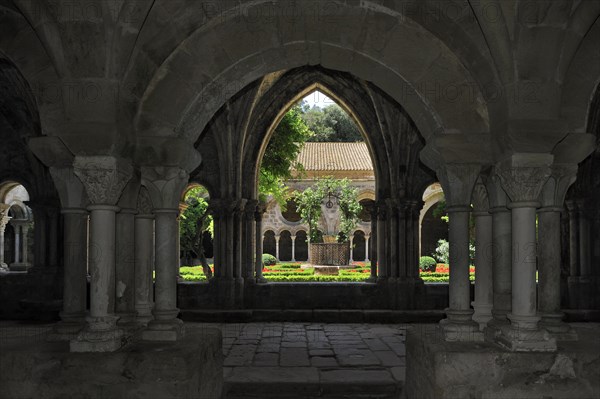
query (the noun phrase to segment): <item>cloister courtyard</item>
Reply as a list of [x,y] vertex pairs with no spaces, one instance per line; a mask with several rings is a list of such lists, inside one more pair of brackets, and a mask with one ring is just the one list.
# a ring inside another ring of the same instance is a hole
[[0,398],[536,398],[600,398],[600,0],[242,0],[238,1],[128,0],[0,0]]

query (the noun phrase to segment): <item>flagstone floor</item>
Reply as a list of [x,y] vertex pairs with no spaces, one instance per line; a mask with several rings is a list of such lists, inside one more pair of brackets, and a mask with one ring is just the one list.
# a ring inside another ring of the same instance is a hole
[[406,326],[399,325],[307,323],[249,323],[245,324],[203,324],[207,326],[219,327],[223,333],[224,366],[225,389],[228,397],[236,398],[245,397],[292,397],[296,398],[329,397],[359,397],[380,398],[397,397],[404,384],[405,374],[405,338]]

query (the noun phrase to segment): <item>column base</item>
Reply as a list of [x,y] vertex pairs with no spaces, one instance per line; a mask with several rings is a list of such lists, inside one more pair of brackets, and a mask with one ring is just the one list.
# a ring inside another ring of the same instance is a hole
[[125,327],[129,327],[133,325],[137,325],[138,324],[137,315],[135,312],[123,313],[120,312],[116,314],[119,318],[117,324],[117,325]]
[[474,311],[472,318],[475,322],[479,324],[480,331],[483,331],[485,327],[487,327],[488,322],[492,321],[492,315],[491,310],[492,312],[493,305],[482,305],[478,304],[474,301],[472,304]]
[[479,329],[479,325],[472,320],[473,310],[460,310],[446,309],[447,318],[440,321],[440,325],[444,334],[445,340],[451,342],[457,341],[462,342],[481,342],[484,338],[483,334]]
[[268,283],[268,279],[267,281],[264,277],[257,277],[255,281],[257,285],[258,284],[264,284]]
[[138,324],[145,325],[147,325],[150,321],[154,319],[154,317],[152,314],[152,308],[148,306],[146,307],[141,307],[136,309],[137,313],[135,320]]
[[564,314],[562,313],[546,313],[542,314],[542,318],[540,322],[540,328],[548,331],[549,335],[557,341],[578,341],[578,336],[574,329],[568,324],[562,321]]
[[8,266],[8,267],[10,271],[16,271],[20,272],[27,271],[31,266],[31,264],[27,263],[13,263]]
[[9,268],[7,264],[3,262],[1,263],[0,264],[0,270],[7,271],[9,270]]
[[546,331],[538,328],[539,317],[531,316],[518,316],[510,314],[506,316],[512,323],[500,326],[500,331],[494,338],[495,343],[510,351],[519,352],[553,352],[557,350],[556,340]]
[[70,352],[113,352],[123,347],[126,342],[124,331],[116,326],[117,317],[112,315],[102,317],[86,317],[87,325],[78,335],[75,339],[70,341]]
[[371,283],[376,283],[378,279],[378,277],[376,276],[370,276],[366,281],[366,282]]
[[178,341],[185,335],[185,331],[183,321],[179,319],[163,320],[155,320],[149,321],[147,329],[142,332],[142,340],[149,341]]
[[63,342],[77,339],[78,334],[85,328],[85,314],[75,315],[65,315],[62,311],[60,315],[62,320],[57,323],[49,334],[46,339],[49,342]]

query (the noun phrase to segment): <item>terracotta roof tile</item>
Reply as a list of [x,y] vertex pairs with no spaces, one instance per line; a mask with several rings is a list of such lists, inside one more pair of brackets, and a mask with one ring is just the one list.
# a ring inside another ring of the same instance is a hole
[[345,143],[317,142],[307,142],[298,157],[298,160],[304,167],[308,171],[341,171],[345,170],[352,171],[373,171],[373,166],[366,143],[362,142]]

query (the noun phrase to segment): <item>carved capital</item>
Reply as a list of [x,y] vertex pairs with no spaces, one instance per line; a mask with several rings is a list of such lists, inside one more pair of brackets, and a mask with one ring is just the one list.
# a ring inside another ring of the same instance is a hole
[[244,210],[245,219],[249,221],[254,219],[257,208],[259,201],[254,199],[249,199],[251,200],[247,200]]
[[507,208],[508,202],[508,197],[502,186],[500,179],[497,173],[495,168],[492,168],[489,173],[481,175],[482,181],[486,188],[488,199],[489,208],[493,210],[494,209]]
[[8,216],[8,212],[10,208],[10,205],[6,204],[0,204],[0,231],[3,232],[8,222],[10,221],[11,217]]
[[479,180],[475,185],[473,190],[472,197],[472,203],[474,212],[479,213],[487,213],[489,210],[489,204],[487,190],[484,184]]
[[86,208],[89,204],[89,200],[85,188],[72,167],[50,167],[49,169],[54,183],[60,198],[62,208]]
[[552,164],[553,156],[549,154],[515,154],[496,165],[495,169],[500,179],[502,186],[513,203],[520,202],[528,202],[533,203],[538,202],[540,193],[543,187],[551,173],[550,166]]
[[436,170],[437,175],[443,188],[446,202],[449,207],[464,206],[469,206],[471,202],[471,197],[473,188],[481,170],[481,166],[473,164],[448,164]]
[[74,163],[74,173],[81,181],[89,199],[91,204],[116,205],[125,187],[132,176],[133,170],[131,164],[123,160],[109,156],[76,156]]
[[148,191],[145,187],[141,187],[138,196],[137,204],[138,214],[143,215],[151,215],[154,208]]
[[576,181],[578,168],[576,164],[567,164],[555,165],[557,164],[551,166],[550,171],[550,176],[544,185],[541,192],[540,201],[543,207],[562,207],[564,203],[567,191],[571,185]]
[[183,169],[176,167],[152,167],[146,166],[142,168],[142,184],[147,188],[153,203],[156,209],[178,209],[181,196],[185,188],[189,181],[189,174]]

